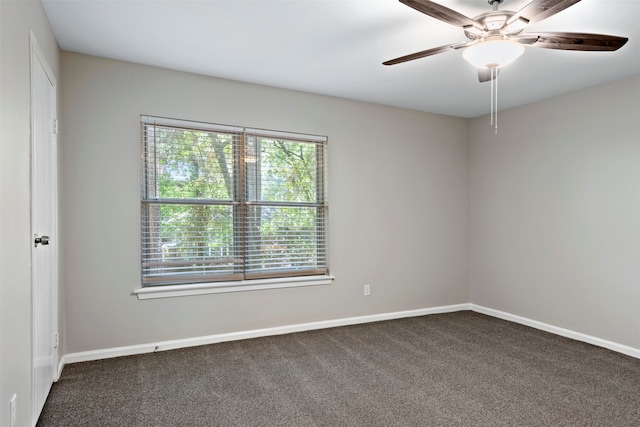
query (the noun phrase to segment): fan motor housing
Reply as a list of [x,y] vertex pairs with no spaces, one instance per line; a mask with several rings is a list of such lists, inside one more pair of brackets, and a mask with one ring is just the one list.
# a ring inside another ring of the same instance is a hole
[[522,32],[525,26],[517,26],[512,29],[511,30],[507,24],[511,18],[517,13],[517,12],[500,10],[502,11],[494,11],[482,14],[472,19],[477,23],[481,25],[481,29],[474,26],[464,27],[464,32],[466,37],[471,40],[483,39],[487,37],[500,35],[508,37],[516,35]]

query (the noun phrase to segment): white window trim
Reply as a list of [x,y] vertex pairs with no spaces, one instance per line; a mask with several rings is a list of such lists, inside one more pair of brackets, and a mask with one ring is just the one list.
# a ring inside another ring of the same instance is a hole
[[332,283],[334,276],[320,275],[315,276],[307,276],[280,278],[247,280],[237,281],[174,285],[150,286],[136,289],[132,292],[140,300],[164,298],[233,292],[238,292],[270,289],[328,285]]

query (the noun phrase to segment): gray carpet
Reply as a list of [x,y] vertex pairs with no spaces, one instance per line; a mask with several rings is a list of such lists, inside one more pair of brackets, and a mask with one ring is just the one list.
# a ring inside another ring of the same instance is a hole
[[343,327],[67,365],[60,379],[53,387],[37,426],[486,426],[640,426],[640,360],[597,347],[472,312],[457,312]]

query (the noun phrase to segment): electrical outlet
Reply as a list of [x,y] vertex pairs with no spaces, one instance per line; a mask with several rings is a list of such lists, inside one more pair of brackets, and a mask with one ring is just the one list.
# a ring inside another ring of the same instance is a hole
[[10,402],[10,423],[11,427],[15,427],[17,420],[17,395],[15,394],[11,397]]
[[367,285],[364,285],[364,296],[370,296],[371,293],[371,289],[369,284],[365,284]]

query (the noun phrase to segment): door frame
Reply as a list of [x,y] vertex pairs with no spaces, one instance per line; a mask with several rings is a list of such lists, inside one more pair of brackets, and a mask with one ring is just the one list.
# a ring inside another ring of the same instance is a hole
[[33,425],[37,422],[41,408],[36,408],[35,365],[34,360],[35,322],[34,273],[33,275],[35,252],[33,244],[34,228],[34,174],[37,172],[34,167],[34,149],[36,141],[35,125],[36,121],[34,83],[35,67],[41,67],[51,84],[53,92],[51,110],[55,123],[51,123],[53,136],[52,165],[53,185],[52,208],[54,217],[53,222],[53,229],[47,232],[53,237],[50,244],[50,249],[54,252],[52,297],[50,302],[52,329],[56,337],[53,354],[53,372],[52,383],[59,379],[59,332],[58,328],[59,308],[59,283],[60,261],[59,228],[59,194],[57,126],[57,80],[32,30],[29,30],[30,63],[30,181],[29,192],[30,214],[31,270],[31,378],[31,396]]

